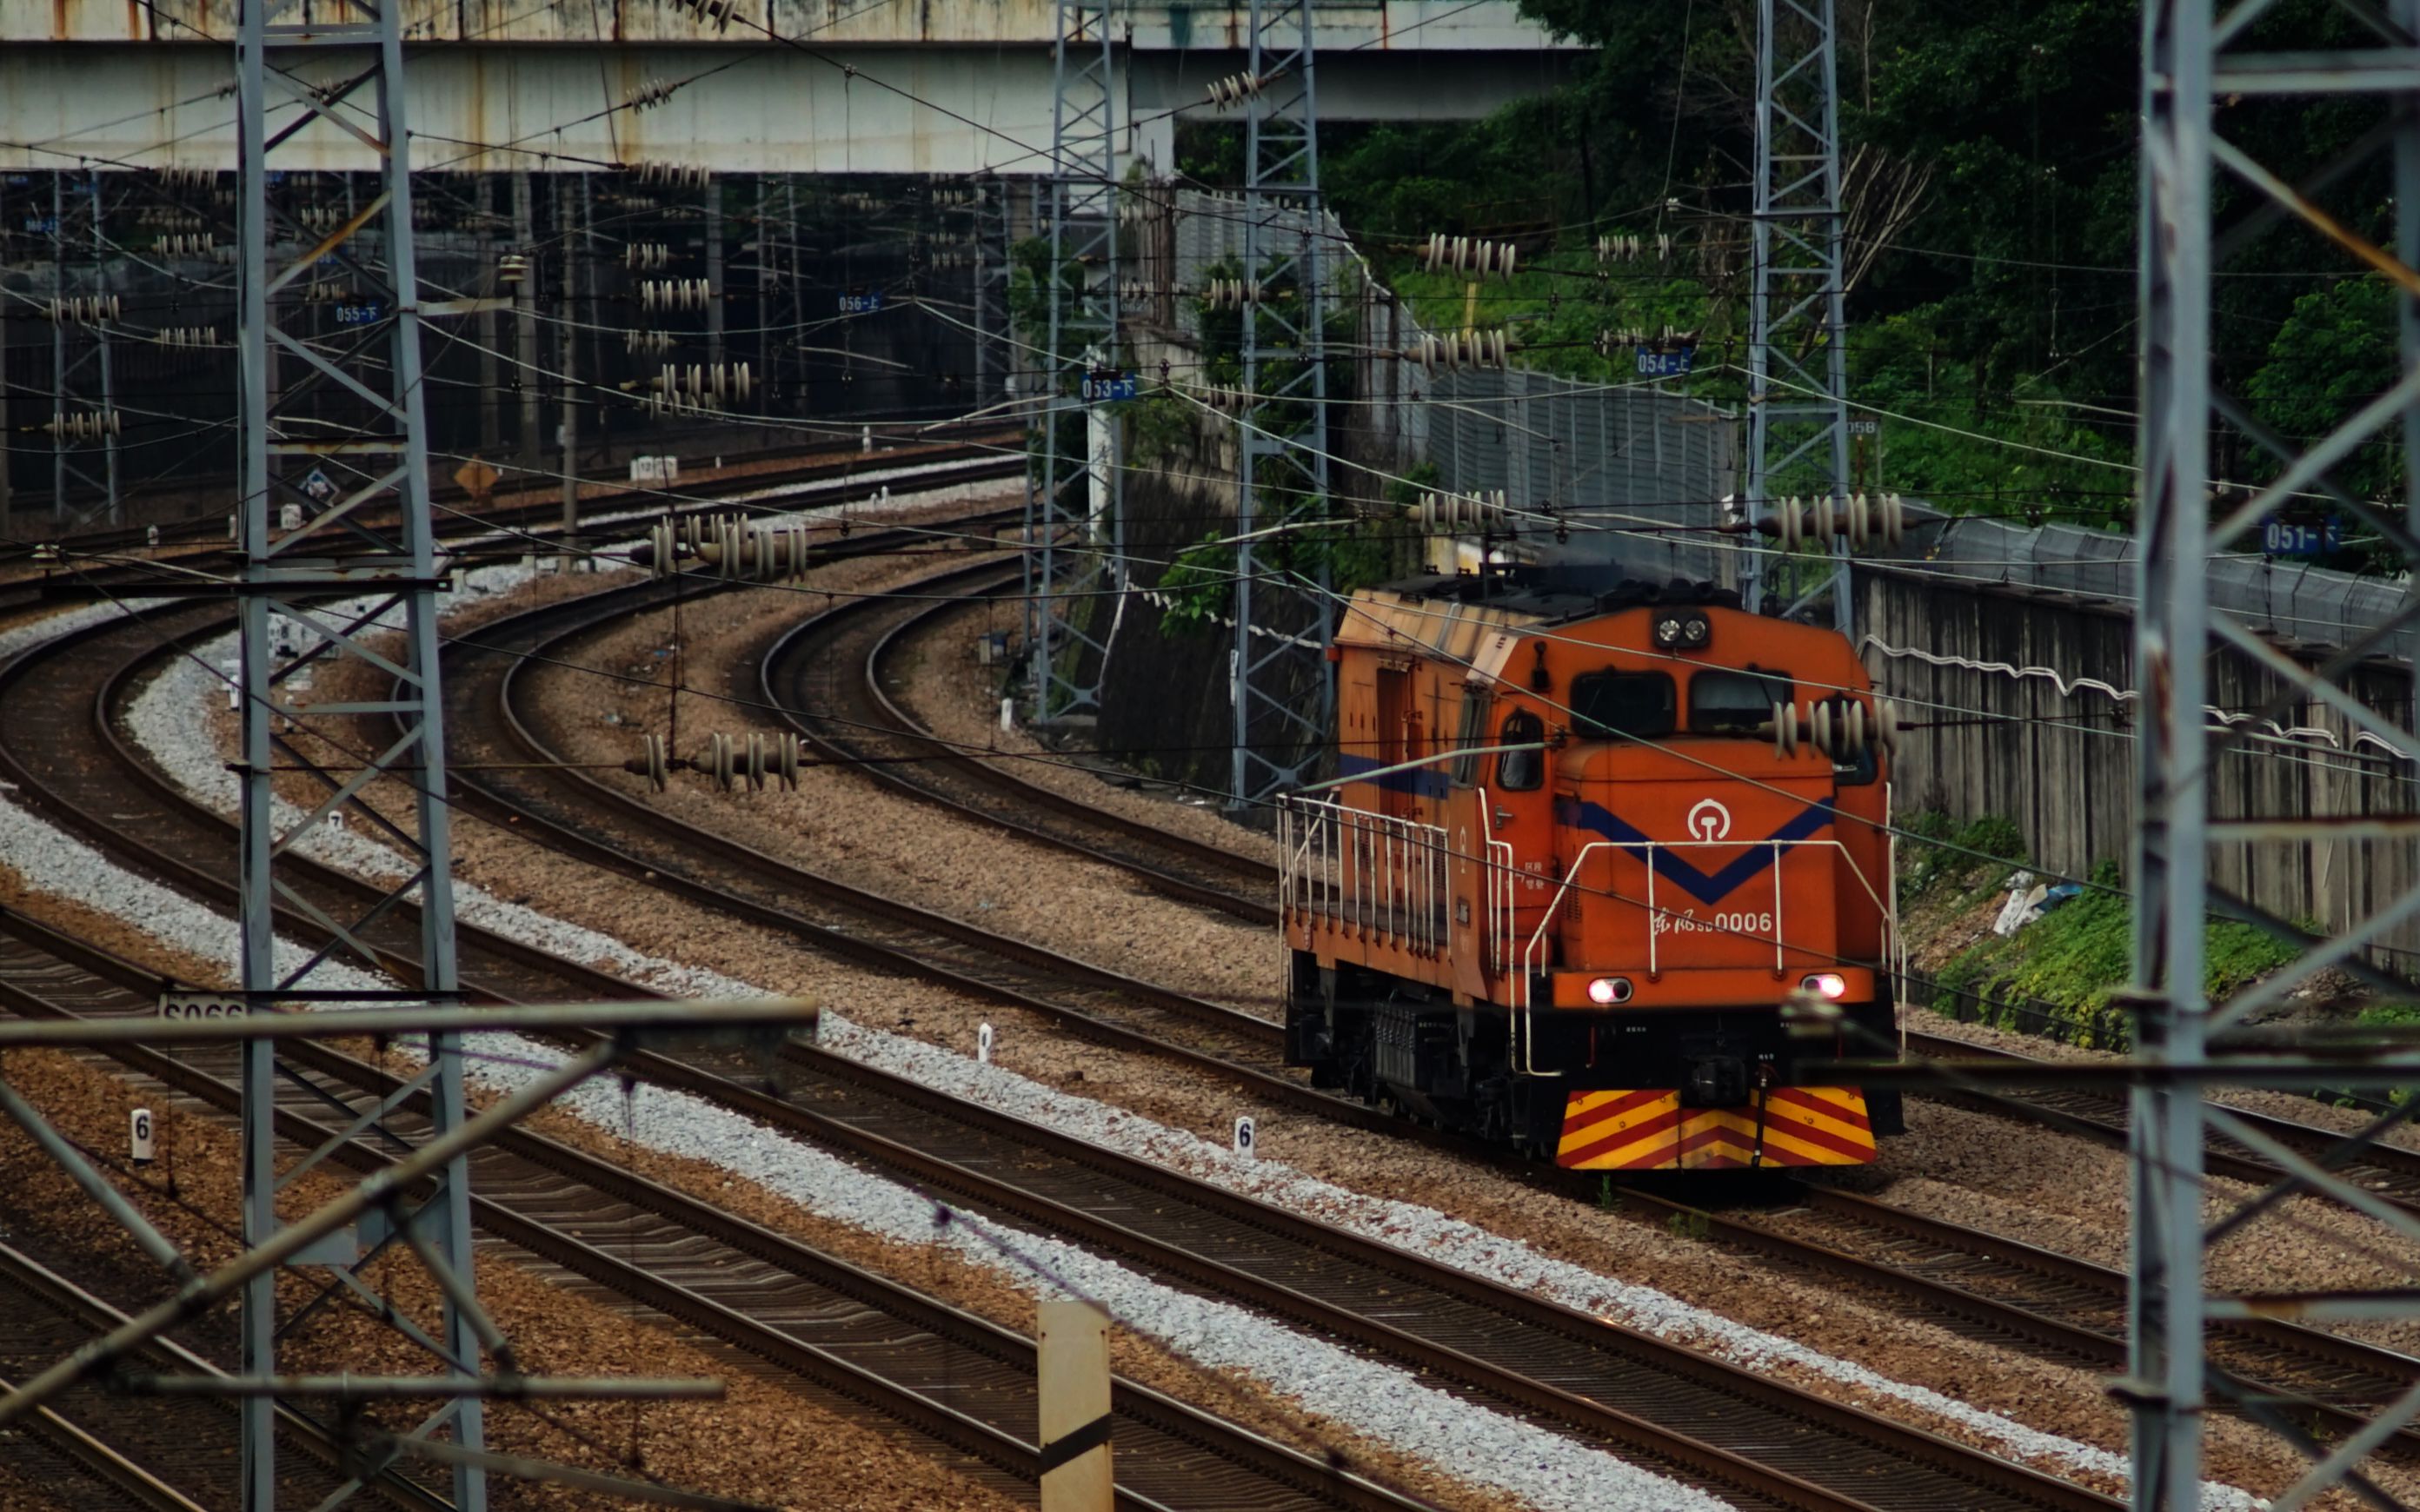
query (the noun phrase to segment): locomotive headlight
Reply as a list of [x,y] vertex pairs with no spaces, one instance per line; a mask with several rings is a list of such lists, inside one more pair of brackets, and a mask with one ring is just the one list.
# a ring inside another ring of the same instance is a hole
[[1827,972],[1807,975],[1802,981],[1802,989],[1830,1000],[1837,1000],[1844,996],[1847,991],[1846,980],[1839,974]]
[[1662,649],[1701,649],[1711,641],[1711,625],[1705,615],[1695,613],[1673,613],[1661,616],[1652,624],[1652,638],[1655,645]]
[[1588,995],[1592,1003],[1601,1006],[1615,1006],[1629,1001],[1634,994],[1634,985],[1628,979],[1617,977],[1592,979],[1588,985]]

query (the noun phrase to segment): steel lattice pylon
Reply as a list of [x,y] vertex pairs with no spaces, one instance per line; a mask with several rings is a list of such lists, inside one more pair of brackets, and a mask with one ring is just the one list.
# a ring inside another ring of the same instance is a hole
[[[429,508],[420,329],[424,310],[415,274],[400,5],[343,3],[303,15],[293,0],[242,0],[238,37],[240,545],[241,551],[241,983],[252,1006],[330,999],[322,965],[339,960],[418,977],[411,998],[451,999],[458,990],[439,666],[438,571]],[[380,826],[412,864],[406,879],[361,918],[332,918],[283,882],[287,857],[348,804]],[[478,1373],[467,1164],[449,1161],[435,1196],[395,1214],[414,1249],[447,1289],[442,1325],[432,1345],[454,1372]],[[244,1240],[256,1245],[277,1228],[273,1126],[277,1069],[272,1041],[247,1045],[242,1072]],[[315,176],[273,175],[284,146],[302,136],[374,153],[376,193],[328,230],[306,230],[298,211]],[[282,721],[344,713],[389,716],[399,737],[343,777],[319,768],[279,732]],[[394,681],[391,698],[364,703],[293,707],[288,678],[317,658],[359,656]],[[273,1505],[276,1400],[258,1396],[242,1401],[245,1507]],[[240,1333],[244,1376],[278,1375],[274,1271],[246,1283]],[[458,1039],[428,1042],[431,1138],[463,1122],[464,1088]],[[409,899],[420,907],[419,959],[387,963],[356,932]],[[318,275],[327,258],[351,285],[333,335],[313,339],[296,283]],[[483,1434],[478,1400],[450,1400],[417,1429],[476,1449]],[[273,810],[272,765],[308,770],[318,788],[309,813],[285,824]],[[367,809],[370,783],[396,779],[416,796],[411,829]],[[467,1512],[485,1506],[484,1473],[465,1465],[455,1472],[454,1503]],[[279,962],[279,923],[302,949],[300,962]],[[331,1287],[359,1286],[349,1264],[333,1264]],[[279,645],[279,621],[302,627],[299,643]],[[372,646],[400,629],[400,646]]]
[[976,179],[971,214],[971,299],[974,327],[973,390],[968,410],[980,414],[1010,400],[1010,379],[1024,365],[1017,363],[1018,347],[1010,327],[1008,294],[1013,264],[1008,180],[995,176]]
[[1123,584],[1123,471],[1112,418],[1083,402],[1084,376],[1091,368],[1114,368],[1119,361],[1117,130],[1118,79],[1109,21],[1114,0],[1059,0],[1051,170],[1048,182],[1049,261],[1044,274],[1048,309],[1041,373],[1040,443],[1033,448],[1027,513],[1026,597],[1033,719],[1040,724],[1097,706],[1115,593]]
[[1231,684],[1233,740],[1230,803],[1245,806],[1306,781],[1332,734],[1333,684],[1324,656],[1335,621],[1326,551],[1315,548],[1310,563],[1300,563],[1299,538],[1266,532],[1296,518],[1324,518],[1330,509],[1324,330],[1325,314],[1312,17],[1308,0],[1253,0],[1248,72],[1244,282],[1259,290],[1242,308],[1242,390]]
[[[1762,517],[1774,501],[1796,494],[1848,497],[1850,475],[1834,0],[1760,0],[1755,177],[1745,509],[1750,521]],[[1751,610],[1778,587],[1768,580],[1773,564],[1761,549],[1739,554],[1739,588]],[[1832,580],[1835,624],[1846,632],[1852,607],[1844,548],[1838,546]]]
[[[2142,494],[2137,523],[2139,738],[2134,993],[2144,1072],[2133,1097],[2133,1243],[2128,1394],[2134,1413],[2136,1508],[2178,1512],[2199,1506],[2203,1421],[2234,1402],[2308,1455],[2313,1468],[2272,1504],[2282,1510],[2361,1483],[2360,1461],[2378,1439],[2420,1413],[2420,1390],[2384,1405],[2368,1429],[2322,1443],[2294,1422],[2291,1402],[2249,1400],[2204,1351],[2210,1326],[2252,1317],[2324,1320],[2420,1316],[2420,1298],[2409,1291],[2343,1294],[2301,1288],[2254,1302],[2205,1291],[2210,1248],[2303,1191],[2335,1202],[2376,1228],[2347,1240],[2420,1241],[2420,1223],[2333,1168],[2410,1115],[2409,1100],[2322,1158],[2284,1149],[2202,1095],[2207,1087],[2252,1081],[2242,1056],[2257,1044],[2281,1082],[2307,1087],[2409,1086],[2416,1079],[2405,1041],[2379,1040],[2351,1057],[2320,1055],[2305,1037],[2266,1039],[2257,1024],[2332,968],[2408,998],[2411,990],[2366,963],[2364,950],[2420,917],[2420,883],[2372,900],[2368,916],[2325,940],[2267,915],[2249,892],[2261,869],[2308,863],[2318,843],[2398,846],[2403,877],[2420,876],[2406,796],[2397,792],[2416,746],[2407,719],[2382,710],[2353,676],[2367,656],[2407,654],[2420,599],[2316,666],[2304,666],[2211,606],[2206,564],[2213,552],[2243,549],[2273,510],[2307,501],[2356,517],[2408,563],[2420,564],[2408,508],[2390,512],[2337,480],[2336,471],[2365,444],[2395,452],[2408,490],[2420,479],[2420,117],[2410,110],[2411,54],[2420,31],[2420,0],[2394,0],[2368,21],[2371,50],[2311,51],[2288,36],[2264,36],[2258,52],[2242,42],[2262,4],[2240,6],[2221,23],[2210,0],[2156,0],[2147,8],[2144,61]],[[2295,256],[2378,271],[2399,290],[2399,378],[2383,395],[2354,395],[2324,439],[2289,441],[2218,381],[2211,341],[2211,281],[2232,256],[2271,234],[2294,236]],[[2385,777],[2350,784],[2336,811],[2264,811],[2269,791],[2226,780],[2262,718],[2371,735],[2404,755]],[[2380,124],[2335,162],[2299,170],[2299,187],[2220,133],[2218,107],[2239,139],[2260,129],[2262,112],[2298,110],[2311,95],[2377,100]],[[2294,952],[2284,968],[2214,1004],[2205,985],[2209,923],[2218,918],[2261,924]],[[2204,1147],[2213,1137],[2236,1142],[2291,1176],[2241,1203],[2206,1188]],[[2375,198],[2340,211],[2323,203],[2346,183],[2376,185],[2353,170],[2391,150],[2397,245],[2382,249],[2351,228],[2382,211]],[[2257,460],[2213,502],[2212,464],[2223,449]],[[2250,718],[2212,719],[2209,705],[2250,698]],[[2231,680],[2224,697],[2211,698],[2214,666]],[[2373,874],[2399,874],[2382,856]]]
[[[70,518],[70,489],[80,486],[99,493],[101,502],[73,516],[79,522],[100,513],[111,525],[122,522],[116,409],[109,330],[116,322],[88,301],[107,299],[112,263],[104,225],[102,181],[98,171],[52,173],[51,213],[54,247],[53,289],[53,403],[48,424],[53,435],[54,519],[64,522]],[[76,278],[70,248],[81,242],[90,247],[89,276]],[[98,435],[77,435],[77,423],[97,426]],[[100,452],[99,473],[93,471],[93,453]]]

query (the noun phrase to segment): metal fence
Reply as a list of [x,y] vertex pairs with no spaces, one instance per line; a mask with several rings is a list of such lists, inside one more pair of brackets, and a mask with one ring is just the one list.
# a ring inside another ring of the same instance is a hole
[[[2033,527],[1999,518],[1946,517],[1929,509],[1911,508],[1909,543],[1886,563],[1895,570],[1956,578],[1962,582],[2079,594],[2130,612],[2134,601],[2134,542],[2132,535],[2059,524]],[[2287,559],[2243,554],[2212,557],[2209,565],[2211,607],[2280,642],[2335,648],[2356,641],[2400,611],[2412,589],[2408,579],[2359,577]],[[2409,662],[2420,648],[2420,631],[2405,624],[2380,639],[2373,652]]]
[[[1327,239],[1322,272],[1336,308],[1357,308],[1357,377],[1343,430],[1371,440],[1401,468],[1432,461],[1440,490],[1475,494],[1501,489],[1515,510],[1553,509],[1573,526],[1563,542],[1545,535],[1526,544],[1524,554],[1561,564],[1615,563],[1630,577],[1701,580],[1728,575],[1727,554],[1701,535],[1637,533],[1701,528],[1716,522],[1720,498],[1734,491],[1739,426],[1735,415],[1712,404],[1646,384],[1582,382],[1525,369],[1431,373],[1399,356],[1425,332],[1378,283],[1333,214],[1322,211],[1318,233]],[[1244,203],[1231,196],[1179,190],[1172,197],[1171,269],[1177,285],[1197,289],[1220,265],[1243,274]],[[1179,328],[1198,338],[1198,314],[1188,298],[1171,312]],[[1278,224],[1307,231],[1309,220],[1295,211],[1278,211]]]

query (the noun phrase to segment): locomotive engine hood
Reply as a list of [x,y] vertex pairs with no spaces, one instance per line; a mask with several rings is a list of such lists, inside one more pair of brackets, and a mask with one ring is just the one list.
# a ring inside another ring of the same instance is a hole
[[1635,990],[1640,1008],[1667,996],[1772,1005],[1810,973],[1839,969],[1837,885],[1838,795],[1831,762],[1809,751],[1793,763],[1776,764],[1769,745],[1709,739],[1665,748],[1586,741],[1564,748],[1558,763],[1554,802],[1558,870],[1573,883],[1561,919],[1562,967],[1583,980],[1594,970],[1648,964]]

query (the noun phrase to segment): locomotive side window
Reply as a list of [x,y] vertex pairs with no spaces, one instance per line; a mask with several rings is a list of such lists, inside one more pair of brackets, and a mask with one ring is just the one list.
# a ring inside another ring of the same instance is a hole
[[1575,717],[1574,734],[1582,739],[1623,738],[1654,739],[1669,736],[1675,731],[1675,681],[1666,672],[1623,672],[1606,671],[1578,676],[1571,683],[1571,705]]
[[1759,727],[1771,721],[1773,706],[1792,702],[1792,682],[1787,673],[1753,669],[1745,672],[1701,670],[1692,675],[1689,689],[1689,731],[1698,734],[1758,734]]
[[1457,753],[1450,766],[1450,780],[1457,786],[1469,787],[1477,780],[1481,758],[1472,752],[1486,744],[1486,725],[1492,696],[1481,689],[1468,688],[1465,692],[1461,707],[1460,726],[1456,741]]
[[[1543,750],[1505,751],[1498,756],[1497,771],[1497,786],[1508,791],[1532,791],[1543,785],[1544,771],[1544,754]],[[1516,712],[1506,717],[1499,731],[1499,743],[1507,746],[1542,743],[1545,734],[1543,721],[1534,714]]]

